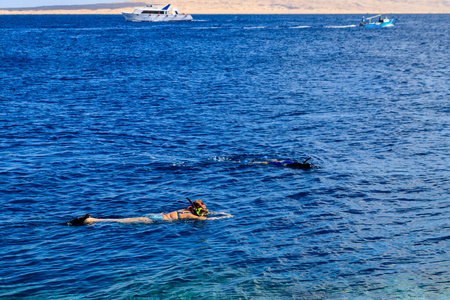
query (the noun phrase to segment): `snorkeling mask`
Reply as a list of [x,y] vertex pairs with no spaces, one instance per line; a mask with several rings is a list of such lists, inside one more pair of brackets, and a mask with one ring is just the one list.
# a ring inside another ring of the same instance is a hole
[[[208,214],[208,210],[206,209],[199,208],[196,210],[194,209],[197,216],[203,216]],[[203,209],[203,213],[202,211]]]

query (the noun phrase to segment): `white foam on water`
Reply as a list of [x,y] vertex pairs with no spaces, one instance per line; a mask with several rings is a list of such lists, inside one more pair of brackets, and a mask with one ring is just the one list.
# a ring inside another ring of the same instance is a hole
[[257,26],[253,27],[243,27],[243,29],[262,29],[267,27],[264,26]]
[[214,27],[193,27],[190,29],[199,30],[212,29],[216,29],[220,27],[214,26],[216,27],[212,26]]
[[324,28],[349,28],[356,27],[359,25],[344,25],[340,26],[324,26]]
[[312,26],[296,26],[292,27],[289,28],[293,29],[300,29],[309,28]]

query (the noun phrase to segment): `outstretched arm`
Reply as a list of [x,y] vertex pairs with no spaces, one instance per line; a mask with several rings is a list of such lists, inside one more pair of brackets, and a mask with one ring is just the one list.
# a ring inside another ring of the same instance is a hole
[[216,212],[213,214],[221,214],[227,217],[233,217],[233,215],[223,212]]
[[232,215],[227,213],[221,212],[215,212],[211,214],[219,214],[224,216],[216,217],[210,217],[204,219],[207,219],[212,220],[216,219],[231,218],[234,216]]
[[210,212],[209,215],[218,214],[223,215],[221,216],[215,217],[197,216],[196,216],[192,214],[187,214],[182,218],[201,220],[214,220],[218,219],[229,218],[234,217],[230,214],[219,212]]
[[213,220],[226,218],[230,218],[233,216],[220,216],[222,217],[218,217],[206,218],[203,219],[207,220]]

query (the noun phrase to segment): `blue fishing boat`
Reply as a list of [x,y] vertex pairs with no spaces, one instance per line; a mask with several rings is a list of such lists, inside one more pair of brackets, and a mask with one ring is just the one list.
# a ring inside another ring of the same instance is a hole
[[[380,14],[367,18],[363,17],[361,22],[360,25],[361,26],[369,28],[375,28],[380,27],[393,26],[394,19],[389,19],[387,15],[386,14],[384,19],[382,18],[382,14]],[[378,22],[374,22],[371,20],[377,17],[379,17],[379,18]]]

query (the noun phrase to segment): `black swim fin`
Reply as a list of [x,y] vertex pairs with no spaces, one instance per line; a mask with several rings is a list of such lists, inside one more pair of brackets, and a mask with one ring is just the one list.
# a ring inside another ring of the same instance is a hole
[[84,221],[91,216],[89,215],[91,214],[87,214],[81,217],[78,217],[68,222],[64,223],[64,225],[73,226],[79,226],[84,225]]

